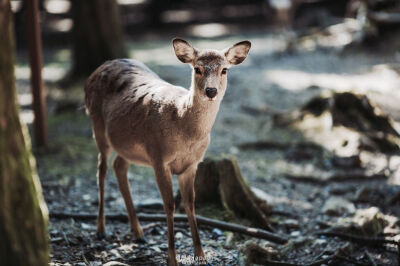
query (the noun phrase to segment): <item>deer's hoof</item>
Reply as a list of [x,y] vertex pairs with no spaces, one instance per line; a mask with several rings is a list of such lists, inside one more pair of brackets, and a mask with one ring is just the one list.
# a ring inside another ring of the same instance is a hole
[[97,239],[102,240],[100,239],[105,239],[106,238],[106,234],[103,232],[98,232],[96,233]]
[[170,266],[179,266],[178,262],[177,262],[176,258],[170,259],[169,257],[167,260],[167,265]]
[[147,239],[143,236],[143,237],[137,238],[133,241],[136,243],[141,244],[147,244],[148,243]]

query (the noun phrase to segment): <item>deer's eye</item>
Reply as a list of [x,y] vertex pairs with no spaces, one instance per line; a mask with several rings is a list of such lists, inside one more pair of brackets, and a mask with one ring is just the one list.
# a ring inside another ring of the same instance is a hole
[[200,68],[196,67],[194,69],[196,74],[201,74],[201,72]]
[[222,73],[222,75],[227,74],[227,68],[222,69],[221,75]]

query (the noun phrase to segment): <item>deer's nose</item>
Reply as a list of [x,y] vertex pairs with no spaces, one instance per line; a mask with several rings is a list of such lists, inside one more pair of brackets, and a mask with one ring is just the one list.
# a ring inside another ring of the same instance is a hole
[[211,97],[211,99],[215,97],[217,93],[217,89],[215,88],[206,88],[206,94],[210,99]]

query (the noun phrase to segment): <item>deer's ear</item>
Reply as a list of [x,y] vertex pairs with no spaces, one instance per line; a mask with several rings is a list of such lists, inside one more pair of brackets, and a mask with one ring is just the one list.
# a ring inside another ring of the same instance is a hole
[[243,62],[246,58],[248,54],[251,47],[251,43],[248,40],[237,43],[224,51],[227,61],[232,65],[237,65]]
[[196,50],[186,41],[182,39],[178,38],[174,38],[176,39],[173,39],[173,45],[175,53],[178,59],[184,63],[192,63],[195,58],[196,54]]

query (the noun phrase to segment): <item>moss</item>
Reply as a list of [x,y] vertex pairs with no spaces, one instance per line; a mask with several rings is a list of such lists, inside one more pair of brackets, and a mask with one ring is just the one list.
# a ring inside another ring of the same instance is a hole
[[37,150],[35,153],[37,157],[39,174],[45,179],[52,179],[56,178],[60,179],[66,176],[77,176],[82,175],[95,178],[97,166],[97,148],[92,137],[90,121],[86,115],[82,113],[71,112],[53,116],[49,116],[49,144],[46,148]]
[[30,142],[26,130],[19,120],[18,108],[16,103],[14,69],[12,26],[12,19],[9,1],[0,1],[0,15],[3,19],[0,29],[0,35],[5,37],[0,44],[0,82],[0,199],[0,251],[1,263],[5,265],[47,265],[49,257],[49,251],[47,229],[47,209],[42,197],[40,184],[36,174],[35,165],[30,149]]

